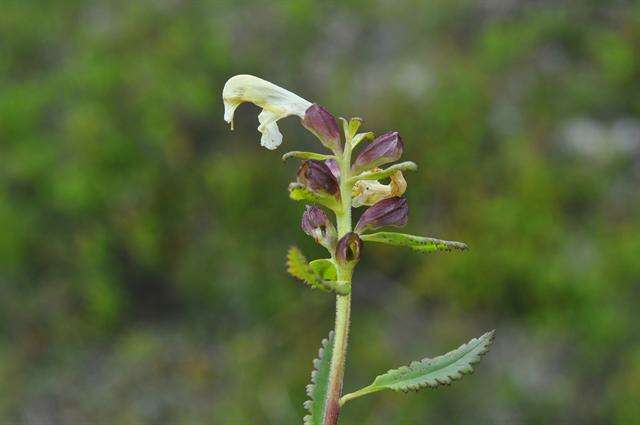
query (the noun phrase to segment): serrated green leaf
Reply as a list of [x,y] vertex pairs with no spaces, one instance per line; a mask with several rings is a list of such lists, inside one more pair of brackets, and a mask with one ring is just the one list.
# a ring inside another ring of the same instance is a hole
[[335,156],[333,155],[322,154],[313,152],[295,151],[285,153],[282,157],[282,160],[286,160],[290,158],[309,159],[319,160],[323,160],[335,158]]
[[337,280],[337,271],[334,262],[330,259],[318,259],[310,262],[309,264],[314,271],[324,280],[334,281]]
[[304,417],[303,421],[305,425],[324,425],[329,379],[330,367],[333,350],[334,331],[330,331],[328,338],[323,339],[318,354],[318,358],[313,361],[313,369],[311,375],[311,382],[306,388],[306,392],[309,399],[302,405],[308,410],[309,414]]
[[340,204],[334,196],[328,195],[321,195],[308,189],[305,187],[297,183],[291,183],[289,186],[289,197],[294,200],[317,204],[325,206],[333,211],[337,211],[341,208]]
[[481,360],[481,356],[486,353],[494,339],[495,331],[490,331],[478,338],[473,339],[455,350],[432,359],[426,358],[421,361],[417,361],[397,369],[391,370],[375,379],[373,385],[398,391],[406,392],[427,387],[436,387],[440,385],[448,385],[453,381],[461,379],[464,375],[472,373],[473,369],[472,365],[477,363]]
[[473,365],[479,362],[483,354],[487,352],[495,337],[495,331],[490,331],[478,338],[475,338],[452,351],[432,359],[426,358],[420,361],[415,361],[407,366],[403,366],[397,369],[393,369],[375,378],[372,384],[357,391],[343,396],[340,401],[341,405],[354,398],[386,389],[405,392],[418,390],[425,387],[433,388],[443,385],[450,385],[453,381],[461,379],[465,375],[473,373]]
[[374,242],[397,246],[405,246],[420,252],[451,251],[452,249],[463,250],[469,249],[465,243],[460,242],[443,240],[432,238],[406,234],[393,232],[378,232],[376,233],[361,235],[361,239],[366,242]]
[[390,177],[398,171],[413,171],[417,170],[417,164],[411,161],[406,161],[401,163],[395,164],[384,169],[379,171],[367,171],[360,174],[351,178],[350,181],[355,182],[361,180],[379,180]]
[[351,283],[346,281],[337,281],[337,272],[334,263],[329,259],[319,259],[308,263],[305,257],[297,247],[290,247],[287,256],[287,271],[293,276],[302,281],[312,288],[327,291],[333,291],[338,294],[345,295],[351,293]]
[[287,256],[287,271],[293,276],[301,280],[311,287],[317,289],[327,291],[330,289],[324,285],[322,279],[310,265],[300,250],[296,247],[290,247]]

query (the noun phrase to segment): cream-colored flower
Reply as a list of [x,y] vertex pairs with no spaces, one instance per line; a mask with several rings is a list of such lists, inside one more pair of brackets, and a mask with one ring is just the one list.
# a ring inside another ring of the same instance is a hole
[[406,191],[407,184],[400,170],[390,176],[390,183],[387,185],[379,183],[377,180],[361,180],[355,183],[352,192],[353,197],[352,202],[352,206],[356,208],[365,205],[370,206],[384,199],[400,196]]
[[289,91],[265,80],[249,75],[236,75],[228,80],[223,88],[224,118],[233,128],[233,118],[236,107],[245,102],[250,102],[262,108],[258,117],[259,122],[258,131],[262,132],[261,145],[268,149],[275,149],[282,143],[282,136],[277,125],[277,120],[292,115],[296,115],[303,119],[306,111],[312,103]]

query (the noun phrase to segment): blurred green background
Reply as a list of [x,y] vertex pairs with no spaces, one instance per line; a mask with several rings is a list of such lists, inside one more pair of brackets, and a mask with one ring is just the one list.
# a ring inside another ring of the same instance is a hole
[[145,424],[158,423],[299,424],[313,356],[333,324],[333,298],[308,290],[285,273],[284,258],[288,245],[297,244],[310,258],[324,253],[297,227],[303,206],[288,200],[286,188],[297,166],[279,159],[286,150],[320,147],[293,117],[281,122],[285,143],[276,153],[260,149],[255,106],[241,106],[236,116],[236,131],[230,132],[223,118],[221,91],[226,78],[239,73],[255,74],[290,89],[341,116],[364,116],[367,131],[399,130],[405,139],[405,158],[419,163],[419,172],[407,174],[410,221],[405,231],[468,242],[469,252],[424,255],[383,246],[368,246],[354,281],[353,322],[345,385],[347,393],[367,384],[374,375],[417,358],[442,353],[487,330],[497,328],[497,341],[474,375],[447,388],[412,394],[379,393],[350,403],[341,415],[344,424],[517,424],[541,423],[628,424],[640,422],[640,191],[640,3],[623,1],[343,1],[334,3],[305,1],[3,1],[0,21],[0,422],[39,424]]

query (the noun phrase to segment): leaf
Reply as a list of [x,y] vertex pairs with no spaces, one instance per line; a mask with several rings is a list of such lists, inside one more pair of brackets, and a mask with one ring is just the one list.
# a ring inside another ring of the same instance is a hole
[[337,272],[336,267],[334,263],[331,259],[318,259],[310,262],[309,264],[314,271],[319,275],[321,279],[333,281],[337,280]]
[[301,201],[323,205],[332,210],[337,211],[341,209],[341,205],[336,199],[336,198],[330,195],[320,195],[297,183],[291,183],[289,186],[289,194],[290,198],[297,201]]
[[361,235],[361,240],[368,242],[374,242],[383,243],[396,246],[405,246],[419,252],[450,251],[453,249],[462,250],[469,249],[465,243],[460,242],[443,240],[432,238],[393,232],[378,232],[370,234]]
[[343,396],[340,401],[341,405],[354,398],[371,393],[387,389],[406,392],[411,391],[417,391],[422,388],[433,388],[443,385],[450,385],[453,381],[461,379],[465,375],[470,374],[474,371],[473,366],[481,360],[482,355],[487,352],[495,337],[495,331],[490,331],[478,338],[475,338],[452,351],[432,359],[426,358],[420,361],[415,361],[406,366],[391,370],[375,378],[372,384],[357,391]]
[[348,125],[349,137],[352,138],[356,135],[356,133],[362,124],[364,122],[362,118],[356,117],[352,118],[351,118]]
[[442,385],[449,385],[453,381],[461,379],[464,375],[472,373],[473,369],[472,365],[477,363],[481,360],[481,356],[487,352],[494,339],[495,331],[490,331],[478,338],[475,338],[452,351],[432,359],[426,358],[418,362],[413,362],[407,366],[391,370],[375,378],[373,386],[406,392],[427,387],[433,388]]
[[283,161],[293,157],[302,159],[306,159],[323,160],[335,158],[335,155],[329,155],[312,152],[296,151],[286,152],[282,157]]
[[304,282],[312,288],[327,291],[333,291],[344,296],[351,292],[351,283],[347,281],[337,281],[337,272],[333,261],[329,259],[319,259],[308,263],[305,257],[297,247],[290,247],[287,256],[287,271],[293,276]]
[[330,331],[328,338],[323,339],[318,354],[318,358],[313,361],[313,369],[311,375],[311,382],[306,388],[306,392],[309,398],[303,405],[310,413],[303,418],[304,425],[323,425],[325,418],[329,379],[330,367],[333,349],[334,332]]
[[367,132],[365,133],[360,133],[355,135],[352,140],[352,149],[354,148],[363,141],[366,140],[373,140],[375,136],[373,132]]
[[287,256],[287,271],[293,276],[304,282],[311,287],[325,291],[330,290],[323,283],[322,279],[314,269],[310,265],[300,250],[296,247],[290,247]]
[[360,174],[351,178],[350,182],[351,181],[355,182],[361,180],[380,180],[389,177],[394,174],[398,171],[413,171],[417,170],[417,164],[411,161],[406,161],[401,163],[390,166],[385,169],[378,171],[367,171]]

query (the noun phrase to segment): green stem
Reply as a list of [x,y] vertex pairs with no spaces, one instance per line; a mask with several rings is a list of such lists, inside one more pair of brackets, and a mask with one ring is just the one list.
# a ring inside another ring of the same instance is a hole
[[379,391],[385,388],[383,387],[375,387],[372,385],[367,386],[356,391],[345,395],[339,401],[340,406],[343,406],[347,402],[355,398],[362,396]]
[[[340,398],[342,394],[343,381],[346,358],[350,319],[351,294],[345,295],[336,295],[335,337],[329,377],[325,419],[324,425],[337,425],[340,409]],[[338,237],[340,238],[352,230],[351,213],[351,205],[352,185],[349,181],[350,175],[351,149],[351,140],[347,137],[343,155],[338,158],[341,172],[340,185],[340,192],[342,204],[342,210],[336,214]],[[337,264],[337,277],[339,281],[351,282],[353,269],[344,267]]]

